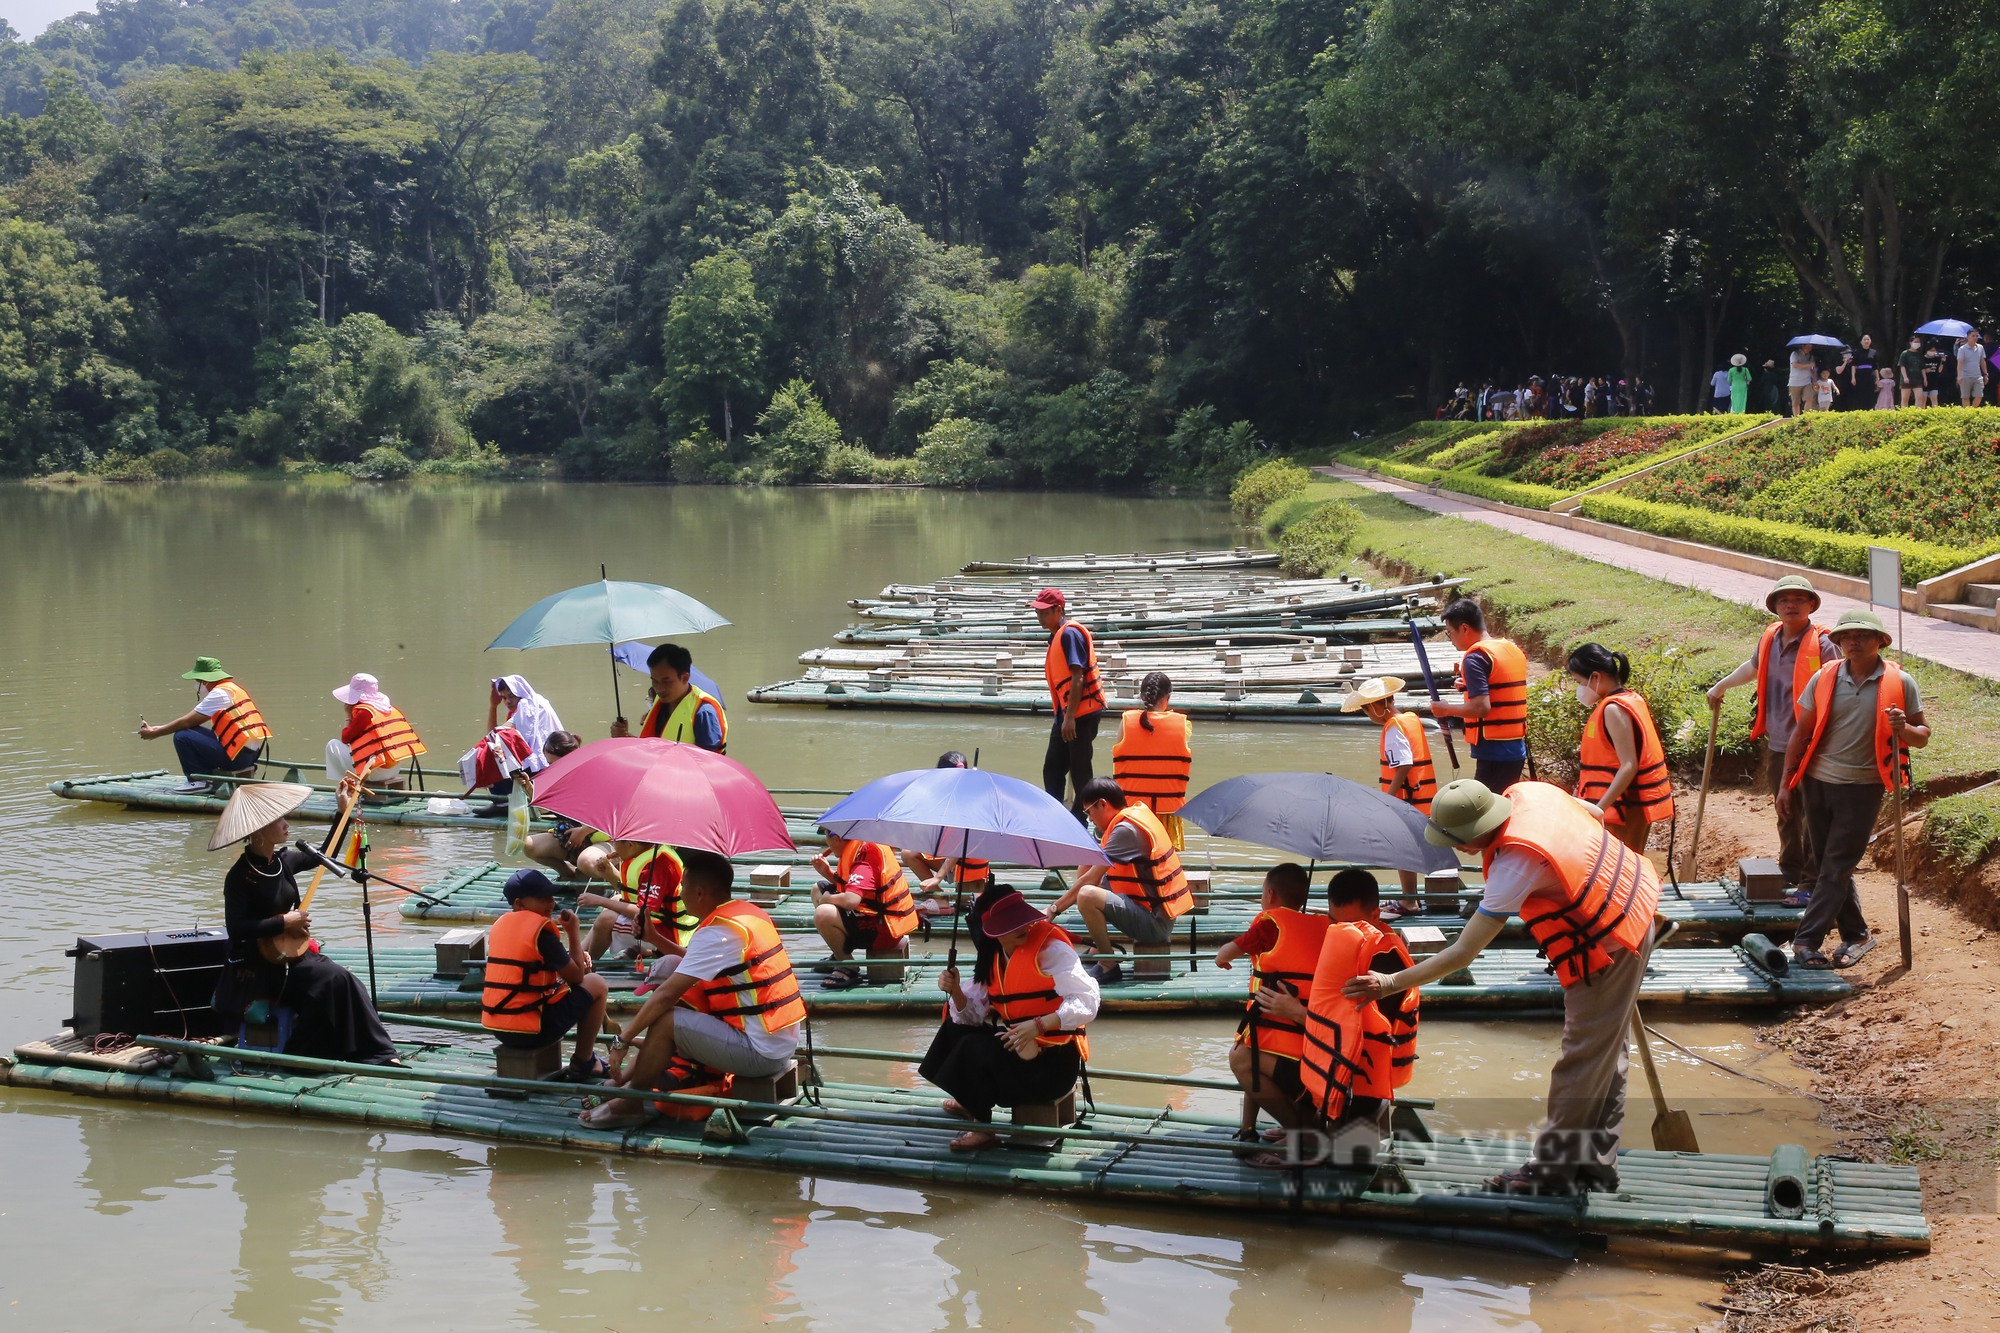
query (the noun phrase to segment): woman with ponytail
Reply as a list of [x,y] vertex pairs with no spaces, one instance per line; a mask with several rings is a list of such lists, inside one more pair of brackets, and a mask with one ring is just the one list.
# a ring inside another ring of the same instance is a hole
[[1171,709],[1172,682],[1166,673],[1155,671],[1144,676],[1140,685],[1141,708],[1123,712],[1119,737],[1113,749],[1113,778],[1129,799],[1147,805],[1160,819],[1177,851],[1184,849],[1184,830],[1177,812],[1185,802],[1192,764],[1190,719]]
[[1591,710],[1582,735],[1575,795],[1600,813],[1609,831],[1634,852],[1644,850],[1651,825],[1671,819],[1674,811],[1672,785],[1659,732],[1644,698],[1628,686],[1631,665],[1626,655],[1589,642],[1571,653],[1566,664],[1580,704]]

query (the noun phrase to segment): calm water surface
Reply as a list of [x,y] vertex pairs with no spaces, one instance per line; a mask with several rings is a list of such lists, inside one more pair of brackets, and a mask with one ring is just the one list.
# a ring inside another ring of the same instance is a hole
[[[880,1332],[962,1327],[1280,1329],[1318,1321],[1362,1330],[1684,1328],[1707,1317],[1713,1277],[1636,1255],[1574,1264],[1171,1211],[623,1160],[400,1133],[0,1091],[0,1323],[19,1328],[593,1328],[778,1325]],[[53,1032],[69,1009],[68,946],[78,932],[218,922],[225,854],[208,854],[199,821],[59,802],[42,785],[58,777],[174,766],[170,742],[140,743],[132,728],[186,711],[192,688],[178,678],[197,654],[216,654],[250,686],[278,733],[274,753],[314,758],[341,718],[327,690],[371,670],[446,763],[478,737],[490,675],[521,671],[586,735],[602,735],[613,710],[605,657],[586,647],[486,654],[480,650],[521,608],[598,572],[679,586],[736,622],[689,644],[732,704],[731,751],[774,786],[837,787],[978,746],[984,766],[1036,778],[1047,722],[747,707],[744,688],[797,673],[795,657],[847,623],[846,598],[946,573],[975,556],[1228,545],[1227,514],[1209,503],[1095,497],[527,486],[328,490],[250,486],[71,493],[0,487],[0,822],[0,1049]],[[1413,1095],[1436,1096],[1445,1128],[1520,1127],[1534,1116],[1557,1035],[1552,1023],[1431,1023]],[[1341,728],[1200,724],[1196,784],[1247,771],[1320,768],[1372,779],[1370,743]],[[1709,1150],[1763,1152],[1780,1139],[1817,1143],[1808,1102],[1773,1112],[1757,1087],[1675,1054],[1662,1073],[1706,1109],[1697,1126]],[[1119,1018],[1092,1030],[1105,1064],[1220,1077],[1234,1025],[1225,1018]],[[379,868],[405,880],[501,854],[495,835],[383,829],[371,833]],[[1755,1048],[1740,1023],[1667,1024],[1685,1043],[1791,1084],[1798,1074]],[[928,1024],[856,1017],[821,1021],[822,1041],[920,1049]],[[336,888],[316,905],[315,931],[336,943],[359,941],[359,906]],[[1232,1113],[1230,1097],[1126,1086],[1114,1100]],[[835,1078],[910,1078],[896,1066],[831,1066]],[[389,914],[381,930],[417,943],[432,934]],[[625,674],[625,709],[634,715],[644,681]],[[1642,1100],[1632,1114],[1638,1143],[1653,1112]]]

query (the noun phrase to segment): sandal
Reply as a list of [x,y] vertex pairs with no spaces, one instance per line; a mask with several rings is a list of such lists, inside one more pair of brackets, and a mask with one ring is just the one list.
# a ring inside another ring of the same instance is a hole
[[1787,908],[1802,909],[1810,904],[1813,891],[1809,889],[1803,889],[1785,894],[1780,900],[1781,905]]
[[580,1063],[573,1060],[555,1074],[549,1076],[546,1081],[564,1083],[581,1083],[599,1081],[609,1076],[610,1070],[609,1064],[602,1056],[592,1055],[587,1061]]
[[824,974],[821,984],[822,991],[843,991],[860,987],[863,983],[863,977],[859,969],[848,966],[839,966]]
[[974,1130],[963,1133],[952,1139],[948,1145],[952,1152],[973,1152],[1000,1145],[1001,1140],[1000,1135],[994,1132]]
[[1812,970],[1825,970],[1831,968],[1832,964],[1826,955],[1818,949],[1794,944],[1794,960],[1797,966]]
[[1831,959],[1831,966],[1837,969],[1846,969],[1854,966],[1877,947],[1877,939],[1871,933],[1857,941],[1845,942],[1836,950]]

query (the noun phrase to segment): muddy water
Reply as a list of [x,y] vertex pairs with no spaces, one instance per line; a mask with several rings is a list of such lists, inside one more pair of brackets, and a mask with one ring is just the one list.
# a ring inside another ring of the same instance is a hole
[[[618,1160],[441,1138],[5,1092],[0,1097],[0,1319],[8,1327],[632,1328],[672,1321],[706,1326],[1286,1328],[1329,1318],[1355,1329],[1674,1329],[1702,1320],[1711,1280],[1646,1256],[1554,1261],[1178,1212]],[[204,852],[207,829],[185,819],[73,806],[42,790],[51,778],[174,765],[169,742],[140,743],[131,728],[184,712],[192,692],[178,677],[201,652],[217,655],[255,691],[286,756],[314,757],[339,720],[327,689],[371,670],[446,761],[478,736],[489,675],[520,671],[553,699],[572,729],[600,736],[613,710],[606,659],[585,647],[485,654],[480,648],[523,607],[610,564],[613,575],[672,583],[720,609],[736,623],[690,644],[733,702],[731,750],[776,786],[833,786],[979,746],[985,766],[1036,776],[1046,723],[748,708],[742,690],[795,673],[794,657],[846,623],[845,598],[998,554],[1225,544],[1226,516],[1211,504],[1072,496],[959,496],[872,492],[742,492],[541,486],[329,491],[253,486],[75,494],[0,488],[0,828],[0,1047],[53,1032],[68,1011],[69,965],[60,952],[79,931],[218,921],[223,855]],[[1555,1043],[1552,1023],[1428,1023],[1415,1094],[1438,1098],[1444,1128],[1519,1128],[1533,1120]],[[1782,1139],[1816,1143],[1809,1105],[1669,1052],[1662,1073],[1697,1104],[1705,1148],[1760,1152]],[[1197,784],[1242,771],[1323,768],[1366,779],[1374,762],[1364,740],[1341,728],[1200,724]],[[1233,1025],[1225,1020],[1114,1018],[1093,1030],[1106,1066],[1221,1076]],[[373,834],[377,866],[400,879],[499,854],[492,835],[383,829]],[[1756,1051],[1740,1023],[1664,1023],[1669,1034],[1708,1055],[1792,1085],[1798,1074]],[[925,1024],[851,1017],[821,1024],[821,1041],[880,1048],[920,1048]],[[1228,1096],[1124,1085],[1112,1100],[1231,1113]],[[356,904],[324,895],[314,925],[335,943],[359,940]],[[907,1068],[833,1065],[835,1077],[909,1079]],[[1639,1142],[1653,1109],[1639,1098],[1631,1118]],[[389,913],[386,933],[422,939]],[[625,675],[628,713],[644,683]]]

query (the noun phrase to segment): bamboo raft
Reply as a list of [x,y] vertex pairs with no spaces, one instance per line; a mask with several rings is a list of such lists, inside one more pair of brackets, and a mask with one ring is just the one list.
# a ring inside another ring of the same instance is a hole
[[[1679,926],[1671,947],[1697,943],[1734,944],[1747,934],[1758,932],[1774,939],[1790,938],[1803,911],[1778,902],[1751,900],[1734,881],[1716,881],[1664,887],[1658,914]],[[497,920],[509,910],[501,889],[513,868],[489,862],[459,868],[424,889],[438,904],[405,895],[397,910],[410,921],[453,925],[486,924]],[[1175,934],[1184,941],[1191,931],[1199,944],[1218,945],[1242,933],[1256,914],[1260,872],[1252,868],[1234,881],[1219,877],[1209,894],[1207,905],[1183,917]],[[811,929],[811,874],[787,887],[744,885],[743,895],[763,907],[782,931]],[[1061,875],[1032,870],[1010,875],[1004,868],[999,875],[1043,907],[1066,887]],[[1463,922],[1457,912],[1427,912],[1401,918],[1399,925],[1436,928],[1453,937]],[[592,886],[558,879],[559,906],[573,908],[576,894]],[[929,933],[941,938],[950,934],[949,917],[928,919]],[[1517,917],[1503,927],[1503,938],[1524,939],[1525,931]],[[739,864],[741,885],[752,868]],[[1428,903],[1443,895],[1419,892]]]
[[[848,708],[904,709],[985,713],[1051,714],[1047,686],[1007,688],[992,686],[976,688],[905,681],[869,681],[865,684],[800,678],[751,688],[745,697],[755,703]],[[1362,712],[1343,714],[1339,704],[1348,687],[1336,680],[1319,689],[1303,688],[1264,693],[1174,690],[1173,708],[1191,717],[1229,720],[1304,721],[1373,726]],[[1428,715],[1428,695],[1398,694],[1397,707]],[[1128,706],[1137,706],[1134,693]]]
[[[1327,580],[1321,593],[1261,597],[1204,594],[1196,598],[1165,595],[1135,596],[1094,606],[1087,588],[1074,591],[1069,614],[1097,634],[1108,635],[1125,628],[1142,629],[1168,624],[1201,628],[1211,626],[1285,627],[1285,620],[1340,619],[1346,615],[1404,609],[1436,598],[1456,581],[1441,581],[1379,589],[1364,583]],[[928,606],[900,603],[864,607],[855,613],[866,621],[909,624],[944,623],[962,626],[984,625],[1003,631],[1033,632],[1039,623],[1028,606],[980,602],[965,606],[949,603]]]
[[1278,553],[1239,546],[1229,550],[1194,550],[1103,554],[1091,553],[1048,556],[1026,555],[1014,561],[970,562],[960,568],[965,574],[1040,575],[1062,573],[1172,572],[1186,570],[1235,570],[1277,567]]
[[[1338,644],[1362,643],[1407,635],[1411,622],[1427,637],[1443,630],[1443,621],[1435,615],[1320,620],[1283,618],[1274,626],[1231,627],[1225,632],[1233,644],[1291,643],[1300,640]],[[1012,631],[991,627],[938,624],[852,625],[834,634],[835,643],[884,645],[918,643],[991,645],[1042,650],[1049,636],[1039,629]],[[1214,632],[1204,633],[1164,624],[1156,627],[1123,629],[1117,632],[1120,642],[1214,642]]]
[[[1737,948],[1668,948],[1653,953],[1641,993],[1648,1005],[1694,1008],[1768,1008],[1833,1001],[1851,994],[1851,986],[1835,972],[1794,970],[1782,975],[1767,971],[1749,949]],[[944,958],[916,954],[908,959],[855,960],[895,980],[844,990],[823,990],[825,948],[817,936],[785,935],[809,1010],[824,1013],[890,1014],[936,1012],[941,1002],[936,983]],[[1488,948],[1467,970],[1469,981],[1423,987],[1424,1011],[1428,1015],[1501,1016],[1553,1012],[1561,1008],[1561,987],[1533,950]],[[1135,980],[1135,959],[1125,956],[1126,983],[1103,988],[1104,1013],[1240,1013],[1247,996],[1247,970],[1222,971],[1183,952],[1161,960],[1171,974],[1164,980]],[[440,975],[439,949],[392,945],[375,950],[378,1004],[429,1013],[477,1013],[484,967],[475,960],[463,962],[463,975]],[[641,978],[632,964],[606,958],[597,968],[610,984],[613,1011],[635,1010],[642,1001],[631,993]],[[367,956],[361,947],[325,947],[325,955],[367,979]]]
[[[1233,1141],[1234,1117],[1098,1103],[1067,1128],[1038,1131],[1036,1147],[1019,1142],[978,1154],[953,1154],[947,1142],[966,1125],[946,1116],[933,1090],[808,1079],[809,1101],[776,1103],[657,1094],[707,1118],[651,1121],[635,1129],[595,1130],[577,1121],[586,1096],[625,1093],[496,1077],[486,1053],[433,1042],[400,1045],[405,1068],[353,1065],[148,1036],[135,1044],[169,1059],[121,1071],[72,1061],[57,1039],[20,1048],[0,1066],[0,1083],[61,1093],[313,1119],[635,1157],[908,1182],[920,1187],[982,1186],[1058,1197],[1101,1198],[1203,1212],[1237,1212],[1453,1244],[1498,1245],[1566,1258],[1580,1242],[1692,1245],[1719,1250],[1878,1254],[1926,1251],[1931,1240],[1915,1168],[1845,1162],[1784,1145],[1768,1156],[1621,1151],[1620,1192],[1567,1199],[1504,1198],[1481,1192],[1482,1178],[1525,1160],[1527,1142],[1434,1134],[1416,1101],[1398,1105],[1392,1137],[1362,1169],[1261,1170],[1240,1164],[1240,1155],[1258,1148]],[[1218,1083],[1093,1070],[1098,1081]],[[893,1053],[843,1052],[841,1056],[906,1058]]]

